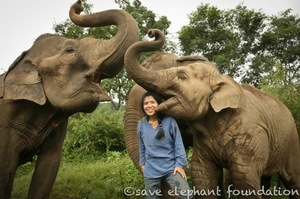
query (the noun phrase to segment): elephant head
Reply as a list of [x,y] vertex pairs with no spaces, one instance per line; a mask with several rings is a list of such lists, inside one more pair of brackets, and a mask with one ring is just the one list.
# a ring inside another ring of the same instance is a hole
[[102,79],[113,77],[123,68],[124,55],[128,47],[139,39],[137,23],[131,15],[122,10],[110,10],[84,15],[80,15],[82,8],[79,0],[78,2],[72,5],[69,12],[70,18],[75,24],[84,27],[98,27],[111,25],[115,25],[119,28],[116,35],[110,39],[106,40],[87,37],[79,40],[66,38],[61,36],[50,34],[43,35],[36,39],[32,47],[26,51],[10,66],[3,79],[2,98],[6,100],[10,99],[14,100],[21,99],[32,101],[40,105],[44,105],[47,101],[53,106],[65,111],[76,112],[80,111],[85,112],[90,112],[94,110],[99,102],[110,100],[110,98],[99,83]]
[[[215,65],[203,57],[187,56],[176,60],[178,66],[162,70],[152,70],[141,66],[136,58],[139,53],[148,51],[152,51],[160,49],[164,42],[164,37],[162,32],[154,29],[149,31],[149,37],[155,37],[155,41],[141,41],[134,44],[127,50],[125,57],[125,69],[135,82],[147,90],[152,91],[159,94],[166,99],[166,100],[157,107],[157,111],[161,111],[178,119],[185,121],[190,121],[203,116],[207,113],[208,107],[206,102],[209,102],[215,111],[219,113],[222,109],[229,108],[235,108],[244,106],[245,100],[243,97],[243,92],[240,86],[230,78],[222,76]],[[192,88],[202,88],[200,89],[190,89]]]

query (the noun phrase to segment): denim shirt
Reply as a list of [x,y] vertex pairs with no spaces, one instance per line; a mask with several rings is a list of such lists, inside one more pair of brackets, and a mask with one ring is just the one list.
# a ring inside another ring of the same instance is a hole
[[181,135],[179,128],[175,119],[171,117],[164,117],[162,121],[162,127],[166,135],[160,139],[155,138],[155,137],[159,129],[159,125],[154,130],[148,121],[147,117],[143,117],[138,124],[139,147],[140,157],[140,166],[145,166],[144,173],[144,177],[149,178],[159,178],[173,172],[175,167],[185,168],[188,166],[186,154]]

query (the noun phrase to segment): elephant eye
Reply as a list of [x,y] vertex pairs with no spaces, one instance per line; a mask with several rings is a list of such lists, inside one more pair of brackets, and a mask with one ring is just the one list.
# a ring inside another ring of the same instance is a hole
[[186,73],[182,71],[180,71],[180,73],[179,71],[177,75],[179,79],[183,80],[188,79],[188,75]]
[[68,46],[65,50],[66,52],[71,53],[75,51],[74,47],[70,46]]

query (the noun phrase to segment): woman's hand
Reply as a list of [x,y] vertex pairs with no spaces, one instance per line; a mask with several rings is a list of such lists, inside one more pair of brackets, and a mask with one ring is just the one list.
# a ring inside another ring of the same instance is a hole
[[187,180],[187,177],[185,173],[184,169],[183,169],[179,167],[175,167],[174,171],[174,175],[177,173],[175,172],[179,172],[184,179]]

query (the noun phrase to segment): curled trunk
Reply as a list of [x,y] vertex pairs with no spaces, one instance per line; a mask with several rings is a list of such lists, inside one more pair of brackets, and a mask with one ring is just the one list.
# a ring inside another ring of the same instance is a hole
[[125,55],[125,68],[129,76],[131,76],[136,83],[140,85],[147,90],[151,91],[158,91],[159,89],[160,81],[165,81],[165,79],[164,74],[160,71],[159,71],[148,69],[142,66],[139,62],[137,58],[140,53],[145,52],[155,51],[160,49],[163,45],[165,40],[164,34],[159,30],[157,29],[153,29],[148,32],[148,36],[151,38],[155,37],[155,41],[141,41],[137,42],[130,46]]
[[116,25],[118,29],[117,33],[112,39],[106,40],[99,39],[99,50],[103,55],[103,52],[106,53],[104,57],[101,55],[94,65],[97,65],[103,76],[108,77],[113,77],[123,68],[124,58],[126,51],[131,44],[139,40],[139,31],[138,26],[136,21],[130,14],[123,10],[113,9],[95,13],[84,15],[79,15],[83,10],[81,5],[81,1],[77,1],[76,3],[72,5],[69,12],[69,16],[73,23],[79,26],[84,27],[100,27],[112,25]]

